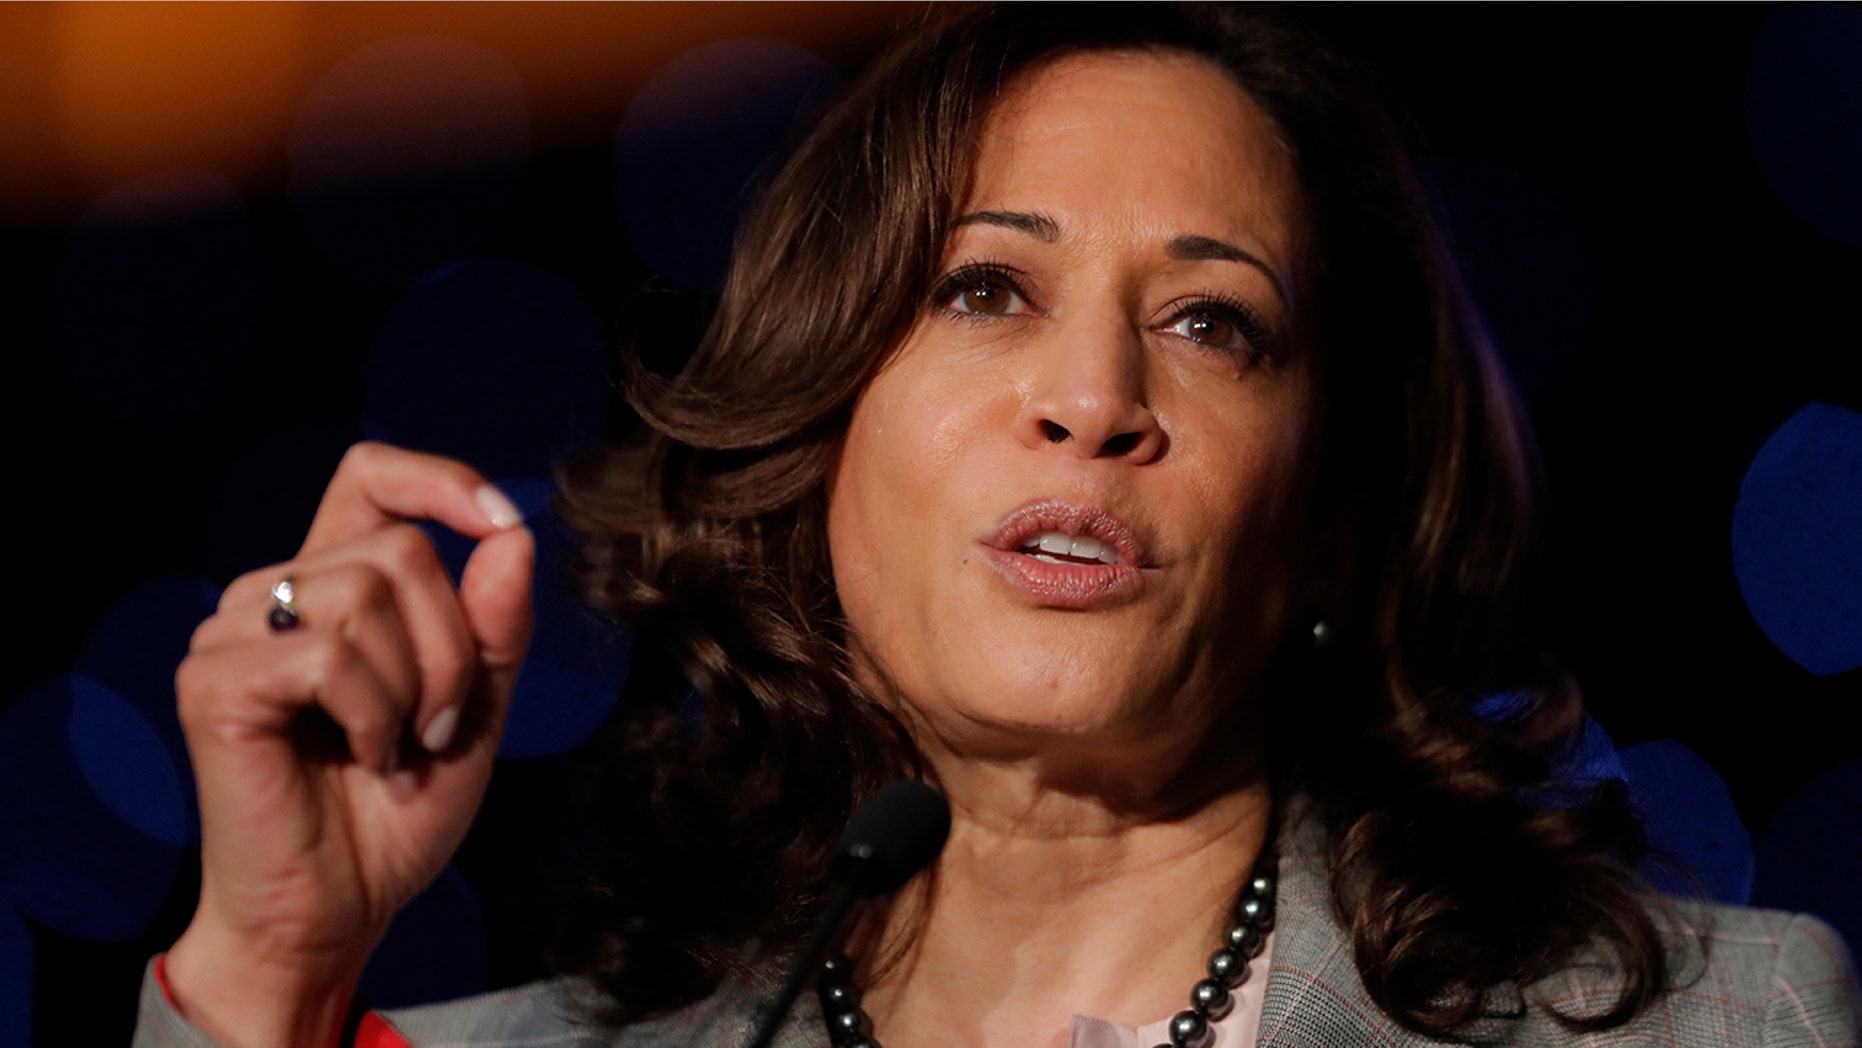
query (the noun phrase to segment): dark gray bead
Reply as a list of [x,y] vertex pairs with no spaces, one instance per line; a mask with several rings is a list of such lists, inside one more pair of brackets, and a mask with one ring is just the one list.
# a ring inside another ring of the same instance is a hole
[[1254,877],[1250,880],[1247,890],[1249,894],[1266,899],[1271,899],[1275,896],[1276,886],[1275,878],[1271,875],[1261,874]]
[[822,986],[819,994],[823,1011],[829,1013],[858,1009],[860,999],[860,991],[849,983],[834,983]]
[[1240,985],[1245,979],[1248,967],[1248,960],[1245,955],[1233,949],[1223,948],[1211,954],[1206,968],[1211,978],[1221,981],[1226,985],[1232,987]]
[[836,1044],[845,1044],[853,1040],[869,1036],[872,1032],[870,1021],[862,1011],[856,1009],[849,1011],[834,1013],[827,1016],[827,1023],[830,1035]]
[[1225,982],[1215,979],[1205,979],[1198,982],[1191,991],[1191,1007],[1200,1014],[1212,1018],[1219,1018],[1227,1012],[1233,999]]
[[1225,941],[1228,946],[1245,957],[1251,958],[1259,954],[1263,942],[1261,929],[1251,924],[1239,924],[1227,930]]
[[1249,895],[1243,897],[1237,904],[1235,908],[1235,914],[1239,921],[1244,923],[1257,924],[1268,918],[1271,913],[1271,908],[1267,901],[1257,896]]
[[1177,1013],[1171,1020],[1169,1026],[1169,1034],[1172,1045],[1178,1048],[1198,1048],[1208,1038],[1209,1030],[1207,1020],[1192,1009]]
[[853,966],[849,959],[844,956],[832,956],[822,961],[819,973],[819,981],[820,985],[845,984],[852,980]]

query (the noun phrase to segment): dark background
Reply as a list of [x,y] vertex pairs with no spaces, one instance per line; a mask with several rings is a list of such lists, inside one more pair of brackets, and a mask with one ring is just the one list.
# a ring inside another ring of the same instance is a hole
[[[5,436],[12,455],[11,621],[0,708],[0,1045],[123,1043],[143,964],[186,926],[199,879],[169,675],[219,585],[291,553],[343,446],[367,433],[465,455],[539,507],[551,461],[603,428],[606,348],[621,329],[676,343],[703,312],[748,178],[807,110],[916,10],[902,7],[308,7],[249,9],[0,6],[0,260],[4,264]],[[1421,157],[1481,306],[1514,366],[1548,466],[1550,559],[1537,612],[1548,646],[1577,673],[1599,728],[1573,758],[1579,773],[1628,777],[1658,832],[1721,897],[1816,910],[1861,942],[1862,778],[1862,318],[1862,11],[1854,6],[1372,6],[1316,11],[1342,46],[1375,66],[1412,117]],[[451,871],[395,931],[367,987],[384,1003],[432,999],[534,977],[564,825],[558,804],[574,755],[607,711],[627,650],[573,610],[548,571],[539,582],[545,643],[480,822]]]

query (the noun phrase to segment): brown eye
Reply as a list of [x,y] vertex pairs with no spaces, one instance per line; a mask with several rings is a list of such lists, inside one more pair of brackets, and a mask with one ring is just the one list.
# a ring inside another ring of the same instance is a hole
[[990,265],[972,265],[963,267],[940,281],[930,297],[932,305],[957,315],[971,317],[1006,317],[1030,312],[1032,307],[1018,285],[1013,274],[1001,267]]
[[984,315],[1000,315],[1008,312],[1013,304],[1014,293],[997,282],[981,281],[967,288],[960,294],[956,307],[963,312]]
[[1236,336],[1235,326],[1219,317],[1207,314],[1192,314],[1183,321],[1184,334],[1193,340],[1208,345],[1227,347],[1232,344]]
[[1178,304],[1161,329],[1203,347],[1233,355],[1250,356],[1264,353],[1269,346],[1268,333],[1245,305],[1225,298],[1203,295]]

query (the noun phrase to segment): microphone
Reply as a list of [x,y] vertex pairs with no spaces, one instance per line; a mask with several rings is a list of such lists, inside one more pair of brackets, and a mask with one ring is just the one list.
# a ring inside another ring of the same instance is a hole
[[948,803],[935,789],[918,780],[903,780],[889,785],[854,814],[836,849],[831,871],[834,885],[830,900],[812,935],[794,963],[777,994],[764,1007],[760,1024],[745,1048],[768,1048],[813,968],[857,900],[895,892],[936,858],[947,840],[951,821]]

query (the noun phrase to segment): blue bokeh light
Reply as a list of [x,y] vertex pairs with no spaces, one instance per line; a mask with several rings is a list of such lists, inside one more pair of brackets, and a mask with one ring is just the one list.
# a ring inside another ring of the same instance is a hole
[[[577,594],[569,570],[576,540],[563,524],[547,510],[552,484],[537,478],[500,478],[496,483],[525,514],[536,541],[536,567],[532,585],[532,605],[536,620],[531,642],[517,680],[499,751],[500,758],[530,758],[562,753],[579,746],[594,734],[614,709],[630,664],[631,636],[590,610]],[[456,581],[476,543],[446,529],[430,525],[426,530]]]
[[454,999],[486,991],[489,977],[489,953],[481,908],[468,882],[453,866],[447,866],[436,880],[395,915],[386,935],[369,960],[359,983],[359,994],[377,1008],[395,1008]]
[[[1585,788],[1605,781],[1625,779],[1624,772],[1618,761],[1614,742],[1602,725],[1586,713],[1578,725],[1551,756],[1553,779],[1558,783]],[[1483,695],[1470,704],[1469,711],[1478,718],[1491,724],[1506,726],[1520,726],[1540,709],[1540,699],[1530,690],[1497,691]],[[1556,804],[1569,799],[1565,792],[1554,791],[1547,796]]]
[[689,289],[714,293],[722,289],[733,241],[759,177],[767,172],[800,123],[838,90],[845,78],[824,60],[793,45],[758,39],[737,39],[705,45],[667,64],[637,93],[619,127],[614,150],[617,207],[636,253],[662,276]]
[[364,288],[401,288],[436,266],[471,252],[495,233],[514,205],[522,180],[529,135],[527,100],[519,74],[504,58],[475,44],[444,36],[420,34],[380,39],[359,49],[327,73],[307,94],[291,132],[288,160],[291,209],[305,240],[334,271]]
[[[0,892],[35,922],[72,937],[96,941],[127,941],[144,933],[173,886],[183,849],[139,830],[118,817],[95,792],[72,747],[72,734],[98,721],[112,722],[112,713],[75,715],[107,689],[69,674],[44,679],[16,698],[0,717]],[[141,814],[158,825],[172,823],[180,801],[173,799],[148,806]],[[130,709],[127,701],[115,696],[117,718]],[[105,785],[113,794],[126,784],[118,780]],[[145,754],[152,732],[137,743]]]
[[[1626,748],[1617,754],[1654,848],[1679,861],[1713,900],[1743,906],[1751,897],[1754,872],[1753,840],[1739,817],[1725,782],[1706,761],[1677,740],[1659,739]],[[1695,885],[1671,876],[1658,866],[1647,871],[1658,889],[1690,895]]]
[[197,172],[169,172],[144,177],[112,190],[84,212],[62,246],[54,276],[54,342],[66,376],[79,397],[95,414],[125,434],[144,436],[164,431],[194,416],[226,389],[257,341],[265,301],[266,269],[252,218],[229,182],[216,175]]
[[1858,758],[1838,766],[1814,778],[1781,806],[1759,836],[1754,904],[1788,910],[1811,912],[1833,925],[1843,935],[1852,954],[1862,958],[1862,893],[1856,890],[1862,880],[1862,760]]
[[35,976],[35,946],[30,929],[17,913],[4,899],[0,897],[0,1048],[28,1048],[31,1042]]
[[1862,666],[1862,413],[1814,402],[1798,411],[1772,434],[1756,454],[1743,479],[1732,523],[1732,560],[1739,589],[1755,621],[1777,648],[1811,673],[1826,677]]
[[1585,715],[1581,726],[1558,755],[1554,774],[1561,782],[1584,784],[1626,779],[1625,772],[1612,739],[1599,723],[1589,715]]
[[596,311],[573,284],[542,267],[511,260],[477,259],[437,273],[404,296],[378,330],[369,354],[364,430],[369,436],[410,448],[453,456],[493,475],[547,475],[558,459],[595,441],[601,433],[610,393],[606,352]]
[[1830,237],[1862,247],[1862,71],[1862,9],[1846,4],[1798,4],[1782,6],[1770,14],[1754,45],[1748,69],[1744,97],[1748,136],[1765,179],[1780,199],[1805,222]]
[[186,802],[183,767],[149,722],[126,700],[102,686],[73,675],[68,735],[78,768],[95,794],[124,822],[158,840],[179,846],[198,839],[197,813]]
[[1574,213],[1556,190],[1530,171],[1494,157],[1470,154],[1438,154],[1423,164],[1424,177],[1443,215],[1453,249],[1483,317],[1520,390],[1530,399],[1555,386],[1589,343],[1598,300],[1597,274]]
[[[198,803],[183,733],[177,715],[174,672],[187,653],[194,629],[215,611],[220,595],[218,586],[182,573],[169,573],[140,586],[106,610],[88,634],[74,666],[76,672],[113,690],[132,705],[179,773],[180,798],[184,809],[178,836],[167,836],[165,816],[153,823],[139,820],[113,804],[118,813],[140,828],[174,844],[189,844],[198,840]],[[81,762],[87,752],[100,762],[114,760],[107,752],[79,749]],[[152,762],[153,753],[138,753],[124,758]],[[128,743],[127,737],[113,735],[118,741]]]

